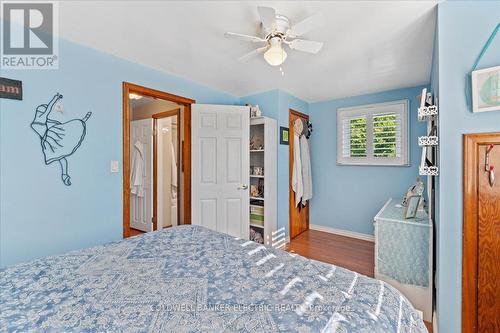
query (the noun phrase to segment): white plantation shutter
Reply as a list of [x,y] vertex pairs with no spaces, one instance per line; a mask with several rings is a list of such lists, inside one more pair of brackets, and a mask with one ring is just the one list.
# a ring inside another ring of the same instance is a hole
[[408,165],[409,161],[408,148],[408,100],[338,109],[337,114],[337,164],[345,165]]
[[366,136],[367,126],[366,117],[359,117],[355,118],[347,118],[343,120],[343,131],[342,129],[343,136],[342,143],[343,141],[342,153],[344,157],[366,157],[367,151],[367,141]]
[[397,158],[401,158],[401,116],[397,113],[389,113],[385,114],[373,115],[373,155],[378,158],[382,157]]

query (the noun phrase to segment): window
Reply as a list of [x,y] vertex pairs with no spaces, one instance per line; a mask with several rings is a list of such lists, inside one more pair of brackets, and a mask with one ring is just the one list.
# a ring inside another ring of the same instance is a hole
[[408,100],[401,100],[392,102],[337,109],[337,163],[341,165],[396,165],[405,166],[409,165],[408,134]]

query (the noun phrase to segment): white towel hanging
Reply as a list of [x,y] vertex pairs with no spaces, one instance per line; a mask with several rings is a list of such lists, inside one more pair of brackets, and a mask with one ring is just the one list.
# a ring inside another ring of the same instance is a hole
[[134,149],[131,168],[130,179],[130,192],[135,195],[139,197],[144,197],[143,179],[144,175],[144,164],[143,149],[143,145],[140,141],[136,141],[134,145]]
[[303,192],[301,202],[304,207],[307,203],[307,201],[311,199],[313,194],[312,189],[312,180],[310,155],[309,144],[307,139],[305,135],[300,136],[300,143],[301,165],[302,174]]
[[293,133],[294,137],[294,148],[293,152],[294,156],[293,160],[292,177],[292,189],[295,193],[295,206],[297,207],[302,200],[303,192],[303,181],[302,170],[300,137],[303,131],[303,123],[299,118],[294,121]]

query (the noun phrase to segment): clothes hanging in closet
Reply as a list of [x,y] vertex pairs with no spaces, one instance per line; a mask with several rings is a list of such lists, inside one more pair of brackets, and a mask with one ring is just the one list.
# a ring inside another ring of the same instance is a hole
[[[174,145],[175,144],[171,143],[171,179],[172,191],[175,191],[175,197],[177,194],[177,185],[178,187],[177,180],[177,166],[175,150]],[[172,196],[173,197],[174,197],[173,193]]]
[[132,160],[130,178],[130,193],[139,197],[144,197],[143,179],[144,165],[143,149],[141,141],[136,141],[134,145],[133,157]]
[[294,137],[293,157],[292,178],[292,189],[295,193],[295,206],[297,207],[301,201],[303,194],[303,188],[302,165],[301,158],[300,141],[300,137],[302,133],[303,129],[303,124],[300,119],[296,119],[294,123],[293,133]]
[[300,119],[296,119],[294,123],[294,148],[293,153],[294,153],[292,173],[292,189],[295,193],[295,206],[306,206],[308,201],[312,198],[313,193],[312,188],[312,179],[309,144],[305,134],[305,129],[303,121]]
[[300,135],[300,146],[302,178],[303,192],[301,202],[304,207],[307,203],[307,201],[311,199],[313,194],[312,191],[312,176],[311,171],[310,152],[309,147],[308,140],[305,135]]
[[172,142],[170,146],[171,146],[171,224],[173,225],[177,225],[177,213],[178,215],[177,206],[177,191],[178,186],[177,179],[178,174],[177,173],[177,166],[175,150],[173,142]]

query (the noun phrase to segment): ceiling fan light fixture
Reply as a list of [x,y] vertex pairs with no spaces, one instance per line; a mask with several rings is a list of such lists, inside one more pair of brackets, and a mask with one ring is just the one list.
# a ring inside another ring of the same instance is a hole
[[270,47],[264,54],[264,58],[269,65],[273,66],[278,66],[282,64],[286,59],[287,58],[287,54],[281,45],[281,43],[277,44],[275,44]]
[[323,46],[322,42],[298,38],[310,31],[319,27],[326,22],[322,13],[318,13],[303,20],[291,26],[288,17],[277,13],[275,9],[270,7],[258,6],[257,8],[260,18],[260,23],[265,33],[265,37],[253,36],[244,34],[229,32],[224,33],[226,38],[234,38],[255,43],[264,43],[266,44],[249,52],[238,58],[239,61],[245,61],[262,54],[267,63],[272,66],[281,66],[287,58],[287,54],[284,49],[286,44],[292,51],[297,51],[315,54],[319,52]]
[[129,98],[133,100],[138,100],[142,98],[144,96],[134,93],[129,93]]

